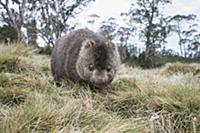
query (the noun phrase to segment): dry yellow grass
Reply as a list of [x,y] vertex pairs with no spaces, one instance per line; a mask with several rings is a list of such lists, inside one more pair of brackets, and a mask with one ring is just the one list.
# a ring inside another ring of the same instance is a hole
[[[193,71],[198,70],[200,64],[195,64],[195,69],[189,70],[194,65],[188,64],[171,64],[159,69],[143,70],[139,68],[132,68],[122,65],[115,80],[107,89],[101,90],[92,90],[87,86],[82,86],[69,81],[63,81],[62,87],[56,87],[50,72],[49,63],[50,58],[47,56],[35,54],[33,48],[26,48],[21,45],[13,46],[8,46],[0,45],[0,68],[4,68],[0,72],[0,132],[7,133],[47,132],[56,133],[140,133],[145,132],[154,133],[177,133],[200,132],[200,82],[199,73],[194,74]],[[181,67],[187,68],[187,72]]]

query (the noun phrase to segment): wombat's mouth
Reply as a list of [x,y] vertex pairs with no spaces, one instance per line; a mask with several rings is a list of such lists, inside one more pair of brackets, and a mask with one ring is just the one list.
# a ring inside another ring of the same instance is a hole
[[105,88],[110,84],[93,84],[95,87],[100,88]]
[[89,80],[89,82],[88,83],[93,86],[97,88],[107,88],[108,85],[111,84],[111,83],[113,79],[114,78],[110,78],[107,80]]
[[99,88],[105,88],[113,81],[108,81],[110,82],[104,82],[98,83],[92,82],[91,84],[96,87]]

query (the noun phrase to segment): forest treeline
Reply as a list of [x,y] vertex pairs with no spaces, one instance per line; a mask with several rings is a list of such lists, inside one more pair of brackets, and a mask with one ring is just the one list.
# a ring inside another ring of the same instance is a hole
[[[168,62],[174,62],[178,61],[185,62],[200,62],[200,27],[198,19],[195,14],[178,14],[171,16],[167,15],[166,10],[173,1],[169,0],[137,0],[132,2],[126,12],[122,12],[120,18],[111,17],[105,20],[100,22],[99,31],[119,46],[119,49],[123,62],[127,62],[131,65],[138,65],[144,68],[158,67]],[[96,0],[20,0],[0,0],[0,41],[5,43],[22,42],[27,46],[39,47],[38,42],[39,39],[46,43],[45,47],[41,48],[39,53],[50,54],[56,40],[63,35],[68,33],[73,30],[78,28],[78,23],[75,21],[76,17]],[[177,44],[173,44],[178,46],[180,52],[176,52],[172,49],[167,49],[166,46],[168,43],[167,38],[171,36],[177,36]],[[95,26],[98,22],[102,16],[98,16],[98,14],[91,13],[88,17],[88,27]],[[142,49],[137,45],[144,45],[144,49]],[[123,19],[123,24],[118,21]]]

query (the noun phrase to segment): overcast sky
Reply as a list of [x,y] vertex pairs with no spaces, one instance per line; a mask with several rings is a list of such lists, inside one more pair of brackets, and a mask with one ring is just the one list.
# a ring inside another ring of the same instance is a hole
[[[102,20],[104,20],[107,18],[112,17],[119,18],[121,12],[125,12],[129,9],[131,1],[137,1],[135,0],[96,0],[94,3],[90,4],[90,6],[79,15],[78,19],[79,27],[82,28],[87,27],[92,29],[96,31],[95,26],[91,27],[88,27],[87,23],[87,16],[94,13],[100,16],[101,16]],[[186,14],[184,15],[190,14],[194,14],[198,15],[198,18],[200,18],[200,0],[172,0],[172,4],[168,6],[167,5],[166,12],[168,15],[181,14]],[[171,48],[175,50],[175,51],[179,51],[177,44],[177,38],[175,37],[171,37],[167,39],[169,43],[167,44],[166,45],[167,48]]]

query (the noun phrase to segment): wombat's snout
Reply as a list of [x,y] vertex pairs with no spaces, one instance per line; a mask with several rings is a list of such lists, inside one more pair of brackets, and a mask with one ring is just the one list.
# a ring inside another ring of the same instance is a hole
[[96,70],[94,70],[93,74],[91,79],[93,84],[94,84],[94,86],[98,87],[102,87],[106,86],[112,81],[110,77],[109,79],[108,72],[107,74],[106,70],[100,70],[102,71]]

